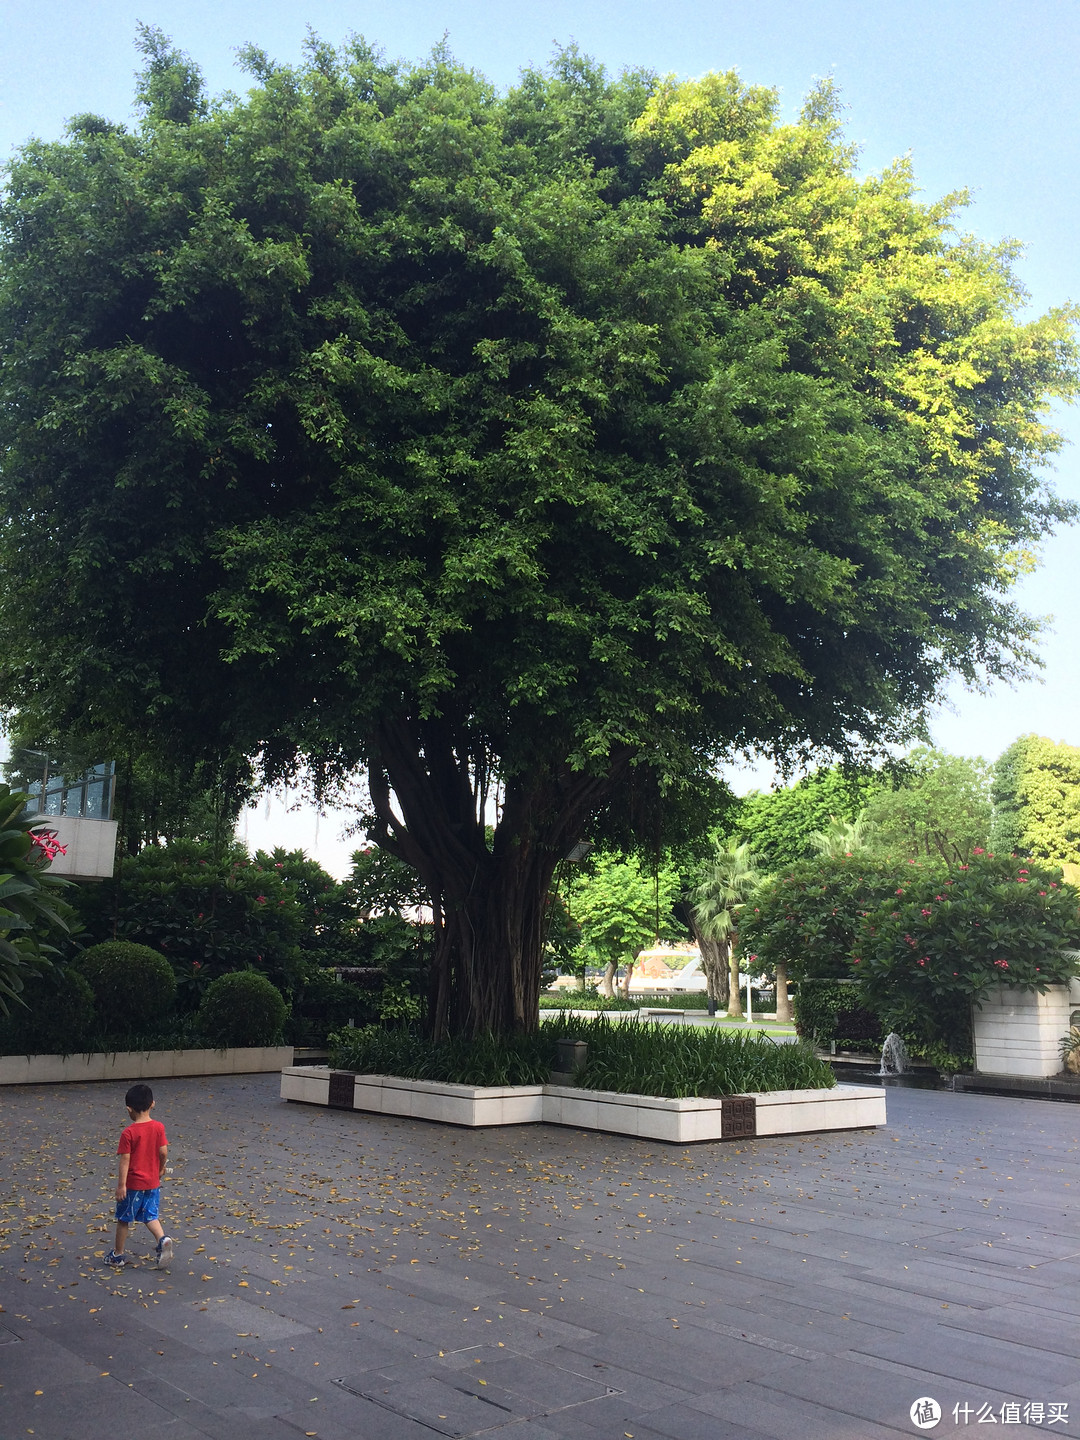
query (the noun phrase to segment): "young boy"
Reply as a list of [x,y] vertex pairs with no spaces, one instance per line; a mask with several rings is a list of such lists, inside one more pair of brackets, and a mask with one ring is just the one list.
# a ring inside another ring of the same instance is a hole
[[114,1246],[105,1263],[120,1269],[126,1264],[125,1246],[131,1224],[144,1222],[157,1242],[156,1253],[159,1267],[167,1267],[173,1258],[173,1241],[165,1233],[158,1219],[160,1172],[167,1158],[168,1145],[164,1126],[149,1115],[155,1104],[151,1088],[146,1083],[136,1083],[126,1092],[125,1101],[132,1122],[121,1134],[118,1145],[119,1164],[116,1191],[116,1226]]

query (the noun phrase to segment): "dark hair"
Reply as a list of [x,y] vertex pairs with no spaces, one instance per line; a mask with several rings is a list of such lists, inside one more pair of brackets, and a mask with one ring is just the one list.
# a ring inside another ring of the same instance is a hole
[[126,1093],[125,1100],[126,1106],[138,1113],[143,1113],[148,1111],[154,1099],[151,1087],[142,1081],[131,1086]]

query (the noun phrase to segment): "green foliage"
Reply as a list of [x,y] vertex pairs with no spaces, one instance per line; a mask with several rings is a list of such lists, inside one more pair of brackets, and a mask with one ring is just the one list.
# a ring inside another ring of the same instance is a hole
[[576,1081],[582,1087],[626,1093],[666,1096],[709,1096],[788,1089],[828,1088],[836,1083],[829,1064],[816,1058],[811,1047],[801,1044],[778,1044],[760,1031],[641,1022],[609,1023],[602,1019],[577,1022],[590,1030],[581,1036],[589,1041],[588,1061]]
[[83,1051],[95,1025],[95,995],[86,978],[71,966],[55,966],[29,976],[20,995],[21,1004],[5,1019],[0,1022],[0,1054],[69,1054]]
[[[785,963],[792,980],[850,977],[852,955],[861,918],[897,889],[897,866],[892,862],[865,855],[831,857],[824,856],[791,866],[761,885],[741,914],[741,940],[743,953],[752,961],[770,968]],[[899,867],[905,874],[911,867]]]
[[0,1016],[9,1014],[27,980],[50,962],[57,942],[79,928],[62,892],[74,890],[64,879],[48,874],[45,853],[34,840],[34,822],[23,814],[29,797],[0,782]]
[[883,1043],[886,1032],[879,1017],[865,1006],[857,979],[801,979],[795,1001],[796,1033],[811,1040],[818,1046],[827,1046],[833,1041],[840,1048],[875,1049]]
[[281,993],[265,975],[249,969],[220,976],[209,985],[198,1010],[198,1029],[211,1043],[220,1048],[273,1045],[278,1041],[288,1014],[288,1007]]
[[365,921],[373,916],[394,915],[400,916],[413,915],[429,901],[417,871],[381,846],[368,846],[353,853],[350,874],[344,885],[345,894],[350,907]]
[[679,888],[678,876],[668,865],[660,865],[650,873],[637,856],[600,855],[573,883],[568,900],[570,915],[580,929],[580,946],[588,964],[611,967],[633,963],[641,951],[661,937],[673,938],[678,932],[673,920],[672,905]]
[[907,757],[895,788],[881,788],[869,798],[864,815],[870,845],[876,851],[892,856],[896,860],[929,860],[955,866],[967,861],[975,848],[986,846],[991,824],[990,773],[985,761],[952,755],[926,747],[917,747]]
[[257,850],[251,861],[256,874],[274,872],[292,892],[299,910],[302,924],[298,942],[304,959],[319,965],[354,964],[350,954],[357,919],[355,907],[347,886],[339,882],[316,861],[302,851],[276,847],[270,852]]
[[113,879],[79,890],[75,903],[91,937],[103,938],[113,933],[159,950],[173,964],[180,985],[183,1008],[195,1009],[208,982],[222,974],[255,965],[283,989],[290,989],[302,973],[299,942],[304,932],[304,911],[275,862],[265,865],[251,861],[241,846],[231,845],[222,854],[209,845],[179,840],[165,847],[148,847],[119,866]]
[[511,1037],[482,1036],[470,1041],[459,1038],[434,1046],[410,1031],[347,1030],[332,1037],[331,1065],[339,1069],[472,1085],[522,1085],[546,1083],[555,1060],[557,1038],[585,1039],[589,1046],[587,1064],[576,1080],[581,1087],[626,1093],[666,1096],[716,1096],[753,1091],[831,1087],[835,1082],[830,1067],[802,1045],[779,1045],[755,1032],[735,1032],[629,1021],[613,1025],[600,1016],[592,1020],[564,1016],[546,1021],[538,1033]]
[[369,846],[353,853],[351,870],[343,888],[343,898],[356,918],[347,929],[346,963],[384,969],[391,984],[406,984],[419,993],[425,989],[430,965],[430,927],[419,923],[421,913],[428,900],[417,871],[382,847]]
[[[312,758],[321,775],[367,764],[378,832],[423,876],[446,936],[447,1024],[513,1026],[532,1007],[541,969],[539,912],[557,859],[645,773],[657,794],[694,795],[733,747],[849,753],[904,740],[953,672],[972,678],[1024,669],[1034,627],[1004,596],[1030,546],[1065,513],[1037,476],[1059,439],[1043,422],[1048,399],[1075,389],[1070,315],[1025,319],[1012,245],[988,247],[956,231],[958,199],[923,205],[906,163],[867,177],[841,134],[839,98],[819,86],[796,122],[782,122],[777,95],[728,73],[680,83],[635,73],[613,79],[571,50],[503,95],[440,50],[418,67],[387,64],[359,38],[288,69],[249,49],[250,93],[208,104],[196,66],[153,29],[142,31],[141,122],[130,130],[84,116],[59,143],[29,142],[12,160],[0,231],[0,635],[0,700],[42,733],[69,733],[87,715],[103,735],[145,735],[180,760],[258,753],[270,775]],[[500,784],[508,801],[488,845],[484,799]]]
[[998,853],[1014,853],[1040,860],[1074,864],[1080,860],[1080,749],[1032,734],[1018,738],[1001,756],[995,766],[992,793],[994,812],[990,846]]
[[174,1005],[177,994],[177,981],[169,961],[160,953],[144,945],[123,941],[111,941],[92,946],[81,953],[76,965],[92,989],[101,1027],[109,1034],[122,1034],[160,1024]]
[[287,1039],[297,1045],[323,1045],[329,1034],[350,1024],[365,1025],[378,1019],[378,997],[382,989],[382,981],[377,976],[373,985],[359,983],[351,977],[339,977],[334,971],[308,963],[304,966],[302,979],[294,986]]
[[1061,882],[1060,869],[979,853],[946,878],[913,870],[891,898],[862,919],[853,957],[866,1003],[881,1015],[885,1025],[922,1044],[938,1043],[951,1053],[970,1052],[970,1012],[996,983],[1043,992],[1050,984],[1066,984],[1076,971],[1075,949],[1080,942],[1080,892]]
[[483,1035],[473,1038],[453,1037],[437,1045],[413,1029],[369,1027],[344,1030],[331,1037],[330,1066],[365,1074],[387,1074],[408,1078],[480,1086],[531,1085],[547,1082],[555,1057],[554,1037],[544,1028],[539,1033],[501,1037]]
[[706,938],[722,942],[729,941],[738,931],[741,913],[748,899],[763,879],[757,856],[752,852],[749,843],[736,845],[719,844],[710,860],[703,868],[691,896],[697,927]]
[[851,772],[834,767],[819,770],[788,787],[766,792],[752,792],[741,799],[726,820],[726,832],[732,840],[748,842],[758,856],[763,870],[774,871],[814,856],[814,834],[827,831],[832,821],[855,822],[870,799],[885,782],[880,775]]
[[415,995],[411,993],[405,984],[386,984],[377,1001],[377,1007],[380,1019],[385,1022],[415,1023],[423,1017],[425,1008],[422,1001]]

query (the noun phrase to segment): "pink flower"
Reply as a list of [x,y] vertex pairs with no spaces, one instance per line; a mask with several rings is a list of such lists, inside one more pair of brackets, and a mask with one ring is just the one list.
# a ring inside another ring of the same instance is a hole
[[922,909],[920,913],[924,917],[928,917],[931,915],[931,911],[927,909]]
[[901,888],[895,891],[896,896],[901,896],[904,894],[904,890]]
[[976,847],[972,850],[974,855],[981,855],[987,852],[981,847]]
[[918,959],[917,964],[922,967],[925,967],[927,963],[927,958]]
[[266,903],[266,898],[263,894],[256,897],[257,903],[262,904]]

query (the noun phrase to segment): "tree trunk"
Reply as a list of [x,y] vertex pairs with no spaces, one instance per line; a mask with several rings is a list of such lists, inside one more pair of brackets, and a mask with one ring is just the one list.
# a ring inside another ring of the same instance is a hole
[[417,869],[430,897],[436,931],[429,992],[429,1019],[433,1035],[532,1032],[538,1024],[547,894],[558,862],[578,840],[588,816],[603,803],[623,771],[617,761],[606,776],[590,776],[565,768],[556,772],[541,767],[506,782],[498,825],[489,841],[485,815],[491,760],[461,742],[446,719],[422,720],[398,716],[384,723],[372,747],[368,784],[376,819],[372,838]]
[[608,961],[598,986],[598,993],[609,1000],[614,998],[613,982],[617,971],[617,961]]
[[786,963],[778,961],[775,966],[776,976],[776,1017],[778,1022],[790,1023],[792,1017],[792,1008],[788,993],[788,987]]
[[717,1010],[726,1010],[728,1006],[730,983],[729,970],[725,953],[720,942],[703,936],[697,926],[691,909],[690,927],[701,958],[701,968],[706,980],[707,994]]
[[729,974],[729,987],[728,1016],[734,1018],[743,1018],[744,1014],[739,983],[739,968],[734,936],[730,936],[724,943]]
[[636,956],[627,961],[623,980],[620,986],[621,995],[624,1000],[629,1000],[629,991],[631,979],[636,960]]

